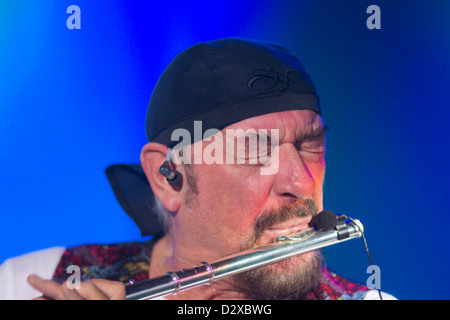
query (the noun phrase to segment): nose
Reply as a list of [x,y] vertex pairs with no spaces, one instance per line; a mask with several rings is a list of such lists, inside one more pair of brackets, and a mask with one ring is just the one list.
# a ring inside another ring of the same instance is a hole
[[315,182],[313,177],[305,162],[302,158],[296,147],[292,144],[284,144],[279,147],[279,166],[278,171],[274,178],[273,191],[276,195],[276,196],[286,200],[302,200],[311,199],[313,195],[315,187]]

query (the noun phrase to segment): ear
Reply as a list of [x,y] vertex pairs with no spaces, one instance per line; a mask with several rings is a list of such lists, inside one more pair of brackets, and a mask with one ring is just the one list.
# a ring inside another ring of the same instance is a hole
[[141,152],[141,164],[153,191],[156,196],[161,202],[165,208],[171,212],[176,212],[179,210],[181,203],[181,199],[179,189],[172,186],[167,182],[166,178],[159,171],[159,169],[166,159],[166,157],[168,150],[167,146],[157,143],[151,142],[144,146]]

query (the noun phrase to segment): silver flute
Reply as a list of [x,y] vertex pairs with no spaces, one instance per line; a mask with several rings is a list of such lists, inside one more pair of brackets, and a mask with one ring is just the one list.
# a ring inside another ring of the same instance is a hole
[[274,242],[268,245],[244,251],[231,255],[211,263],[203,262],[186,269],[182,269],[175,272],[168,272],[163,275],[138,282],[126,286],[126,298],[129,300],[147,300],[166,296],[172,294],[176,294],[182,291],[209,284],[220,279],[257,268],[304,253],[360,237],[363,235],[363,225],[358,219],[351,219],[351,221],[342,223],[332,230],[322,231],[317,231],[311,228],[291,236],[281,236],[276,238]]

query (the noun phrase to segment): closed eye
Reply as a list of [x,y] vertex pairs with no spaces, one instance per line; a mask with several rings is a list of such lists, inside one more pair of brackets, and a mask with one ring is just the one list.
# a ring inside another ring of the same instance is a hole
[[322,155],[325,153],[326,148],[325,143],[326,137],[326,133],[329,128],[328,126],[325,126],[317,131],[311,132],[306,135],[300,140],[295,143],[296,147],[300,152],[304,152]]

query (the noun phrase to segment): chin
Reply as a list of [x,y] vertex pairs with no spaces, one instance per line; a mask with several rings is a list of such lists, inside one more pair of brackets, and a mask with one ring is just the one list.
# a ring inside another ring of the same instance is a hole
[[296,256],[274,263],[270,265],[266,266],[267,272],[273,274],[273,276],[282,276],[286,274],[290,274],[298,272],[303,270],[308,269],[308,267],[312,262],[317,254],[316,252],[309,252]]
[[235,276],[237,281],[243,287],[250,299],[263,300],[280,300],[303,299],[307,298],[310,292],[319,285],[322,272],[322,256],[320,251],[313,251],[278,262]]

